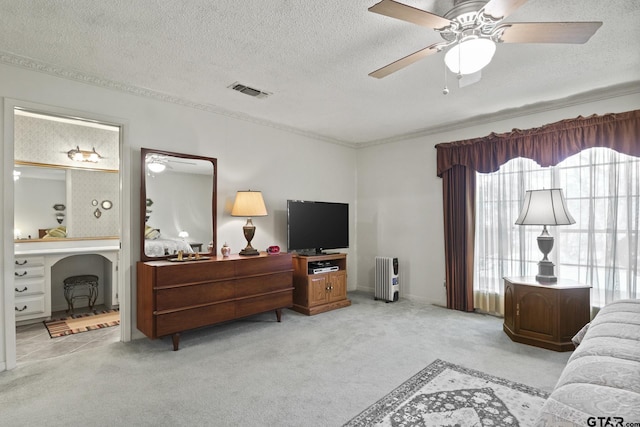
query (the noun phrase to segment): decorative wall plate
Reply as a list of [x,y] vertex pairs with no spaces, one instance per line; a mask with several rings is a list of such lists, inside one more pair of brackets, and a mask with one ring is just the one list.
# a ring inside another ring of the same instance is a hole
[[94,210],[94,215],[96,218],[100,218],[101,217],[101,213],[100,209],[96,208],[95,212]]
[[54,210],[59,211],[64,211],[66,208],[67,207],[63,204],[55,204],[53,207]]
[[98,205],[98,201],[95,199],[93,199],[91,203],[93,205],[91,206],[96,206]]
[[107,200],[103,200],[105,201],[102,201],[101,206],[104,210],[108,210],[112,208],[113,205],[111,201]]

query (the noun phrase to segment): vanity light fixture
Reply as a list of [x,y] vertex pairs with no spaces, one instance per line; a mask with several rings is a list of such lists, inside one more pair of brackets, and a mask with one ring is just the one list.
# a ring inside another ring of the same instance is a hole
[[102,157],[96,151],[94,147],[92,150],[93,151],[81,150],[78,145],[76,148],[72,149],[67,152],[68,157],[72,160],[80,162],[88,162],[97,163]]

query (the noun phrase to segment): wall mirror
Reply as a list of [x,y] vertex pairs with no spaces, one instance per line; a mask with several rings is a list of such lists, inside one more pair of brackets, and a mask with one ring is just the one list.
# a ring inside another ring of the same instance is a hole
[[196,253],[215,254],[217,245],[216,236],[216,206],[217,160],[213,158],[141,148],[141,185],[140,204],[141,216],[140,220],[141,260],[145,261],[174,258],[180,250],[185,254]]
[[88,239],[117,238],[119,231],[119,220],[118,213],[114,211],[95,222],[94,209],[90,201],[97,194],[117,199],[119,187],[119,179],[117,171],[78,169],[54,165],[30,164],[17,161],[14,166],[14,236],[16,242],[51,241],[58,239]]
[[14,107],[14,235],[16,243],[43,241],[61,241],[87,239],[117,239],[120,233],[120,209],[112,209],[98,220],[94,215],[95,208],[90,204],[93,199],[118,201],[120,197],[119,152],[121,131],[119,126],[78,117],[62,116]]

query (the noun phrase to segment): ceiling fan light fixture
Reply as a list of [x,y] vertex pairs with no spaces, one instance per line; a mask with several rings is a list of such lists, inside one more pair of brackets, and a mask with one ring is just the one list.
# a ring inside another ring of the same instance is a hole
[[468,74],[472,74],[479,71],[491,62],[496,49],[496,45],[492,40],[485,38],[470,37],[463,39],[452,47],[445,55],[445,63],[451,72],[464,75]]
[[167,166],[163,163],[156,161],[151,161],[153,162],[149,162],[147,166],[148,166],[149,170],[154,173],[160,173],[164,171],[166,167]]

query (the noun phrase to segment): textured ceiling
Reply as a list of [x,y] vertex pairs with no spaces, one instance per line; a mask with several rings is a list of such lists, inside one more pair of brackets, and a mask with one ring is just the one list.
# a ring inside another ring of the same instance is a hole
[[[259,122],[345,144],[374,143],[476,120],[525,106],[548,105],[551,101],[606,94],[605,87],[620,92],[640,93],[640,0],[530,0],[504,21],[509,22],[561,21],[604,21],[603,25],[585,45],[553,44],[500,44],[492,62],[483,70],[481,82],[459,90],[454,74],[448,76],[449,95],[443,96],[444,76],[443,54],[436,54],[382,79],[370,78],[367,73],[442,39],[435,31],[366,11],[379,0],[241,0],[117,0],[97,2],[82,0],[0,0],[0,62],[31,68]],[[443,15],[452,5],[452,0],[403,0],[407,4]],[[257,99],[226,88],[236,81],[273,94],[265,99]]]

